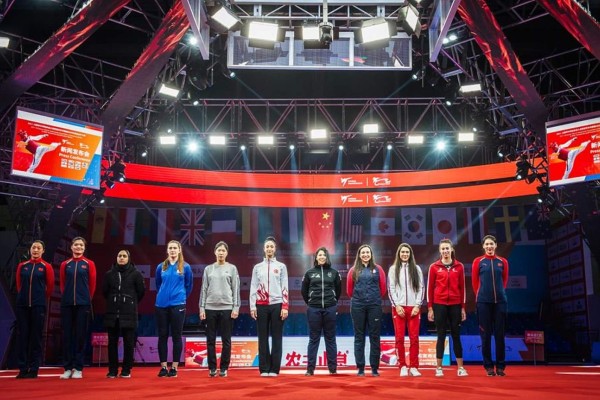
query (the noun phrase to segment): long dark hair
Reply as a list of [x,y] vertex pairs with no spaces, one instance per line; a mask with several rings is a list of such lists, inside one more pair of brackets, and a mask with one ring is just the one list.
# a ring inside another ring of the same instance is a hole
[[322,251],[325,253],[326,259],[326,260],[323,266],[326,267],[331,267],[330,255],[329,254],[328,250],[324,247],[319,247],[315,253],[313,264],[314,267],[318,267],[319,265],[317,260],[317,256],[320,251]]
[[364,267],[360,258],[360,253],[363,248],[369,248],[371,254],[371,258],[369,261],[367,268],[374,270],[375,266],[373,254],[373,251],[370,245],[364,244],[358,248],[354,264],[354,269],[352,277],[353,281],[356,283]]
[[400,252],[402,248],[407,248],[410,253],[408,263],[408,269],[410,280],[411,285],[416,292],[419,290],[420,286],[419,274],[417,269],[419,268],[416,263],[414,255],[412,248],[409,244],[405,243],[401,243],[397,249],[395,258],[394,263],[391,267],[395,269],[396,281],[397,285],[400,285],[400,270],[402,263],[400,256]]

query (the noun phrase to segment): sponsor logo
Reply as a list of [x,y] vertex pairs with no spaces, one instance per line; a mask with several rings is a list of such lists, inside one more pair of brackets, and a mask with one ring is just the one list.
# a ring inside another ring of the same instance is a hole
[[354,179],[351,177],[344,177],[339,179],[343,187],[350,186],[357,186],[364,185],[364,183],[365,182]]
[[341,195],[341,200],[343,205],[353,203],[362,203],[365,201],[352,195]]
[[372,198],[373,198],[373,202],[377,204],[386,203],[390,203],[391,201],[391,196],[387,195],[373,195]]
[[391,181],[389,178],[373,177],[372,180],[374,186],[389,186],[391,185]]

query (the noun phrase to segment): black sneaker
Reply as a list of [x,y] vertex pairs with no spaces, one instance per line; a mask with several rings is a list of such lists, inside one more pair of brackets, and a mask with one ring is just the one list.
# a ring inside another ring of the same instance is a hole
[[217,376],[217,370],[215,369],[211,370],[209,372],[209,377],[213,377]]
[[359,369],[357,375],[357,376],[362,377],[366,376],[365,375],[364,369]]
[[126,370],[122,370],[120,376],[122,378],[131,378],[131,372]]
[[28,371],[20,371],[16,377],[14,378],[19,379],[25,379],[28,373]]
[[168,373],[168,377],[177,377],[177,368],[172,367],[169,371]]
[[227,377],[228,375],[228,374],[227,370],[222,370],[219,372],[219,376],[222,377]]
[[502,376],[502,377],[506,376],[505,371],[504,373],[504,369],[496,369],[496,373],[498,376]]
[[169,373],[169,372],[166,367],[162,367],[159,373],[158,372],[158,377],[168,377]]
[[106,378],[108,378],[112,379],[117,378],[117,373],[112,371],[107,373]]
[[487,368],[486,370],[487,376],[494,377],[492,376],[496,376],[496,374],[493,368]]
[[306,371],[305,376],[312,376],[314,375],[314,371],[310,369]]
[[380,375],[378,371],[379,370],[372,370],[372,376],[375,377],[379,377]]
[[338,372],[334,369],[330,369],[329,372],[330,375],[336,375],[337,373]]

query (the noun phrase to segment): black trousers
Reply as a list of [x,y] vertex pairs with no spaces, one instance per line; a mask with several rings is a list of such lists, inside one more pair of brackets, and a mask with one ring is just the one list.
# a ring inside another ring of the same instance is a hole
[[79,305],[75,306],[61,306],[61,317],[63,340],[63,362],[65,370],[75,369],[81,371],[83,370],[84,362],[84,353],[87,340],[91,308],[91,305]]
[[136,332],[135,328],[121,328],[119,319],[116,319],[115,327],[107,328],[108,336],[108,350],[109,372],[116,374],[118,373],[118,343],[121,335],[123,338],[123,359],[122,372],[124,373],[131,372],[134,360],[134,353]]
[[233,320],[231,317],[232,310],[210,310],[206,309],[206,322],[207,326],[206,333],[207,346],[208,364],[209,370],[217,370],[217,364],[216,347],[217,329],[221,336],[222,346],[221,353],[220,370],[224,371],[229,368],[231,355],[231,338],[232,334]]
[[372,370],[378,370],[380,362],[380,335],[381,329],[382,309],[381,305],[351,305],[351,314],[354,331],[354,351],[355,361],[358,369],[364,369],[365,365],[365,334],[368,330],[370,349],[369,361]]
[[[257,325],[259,356],[259,369],[260,373],[279,373],[281,365],[283,328],[284,322],[281,317],[282,304],[274,304],[270,305],[257,305]],[[269,335],[271,338],[271,348],[269,345]]]
[[167,362],[167,352],[168,348],[167,344],[168,340],[169,332],[171,333],[173,346],[173,362],[180,362],[183,345],[182,334],[186,311],[185,304],[181,305],[168,307],[156,307],[156,317],[158,336],[158,344],[159,360],[162,364]]
[[463,351],[460,339],[461,315],[462,308],[460,304],[454,305],[447,305],[433,304],[434,318],[437,333],[436,352],[436,359],[442,359],[443,357],[445,340],[446,338],[446,331],[449,325],[455,357],[456,358],[463,358]]
[[18,355],[18,367],[21,372],[34,371],[38,372],[42,357],[42,336],[46,314],[46,306],[16,306],[16,312]]
[[507,313],[507,303],[478,303],[476,304],[482,348],[482,352],[484,368],[488,369],[494,367],[494,363],[492,359],[491,336],[494,335],[496,356],[496,367],[499,369],[505,369],[505,324]]
[[309,328],[309,340],[307,352],[308,354],[308,361],[307,370],[315,370],[316,364],[317,354],[321,336],[323,334],[325,343],[327,358],[327,364],[330,371],[337,371],[337,354],[336,331],[336,323],[337,305],[326,308],[307,307],[307,317]]

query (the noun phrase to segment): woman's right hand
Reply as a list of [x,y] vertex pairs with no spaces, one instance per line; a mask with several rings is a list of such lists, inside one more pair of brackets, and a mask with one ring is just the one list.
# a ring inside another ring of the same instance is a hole
[[257,319],[257,314],[256,310],[251,310],[250,315],[251,313],[251,317],[255,320]]
[[434,321],[434,314],[433,309],[429,309],[428,312],[428,320],[432,322]]
[[206,319],[206,315],[205,312],[200,312],[199,316],[200,318],[200,320],[204,320]]

